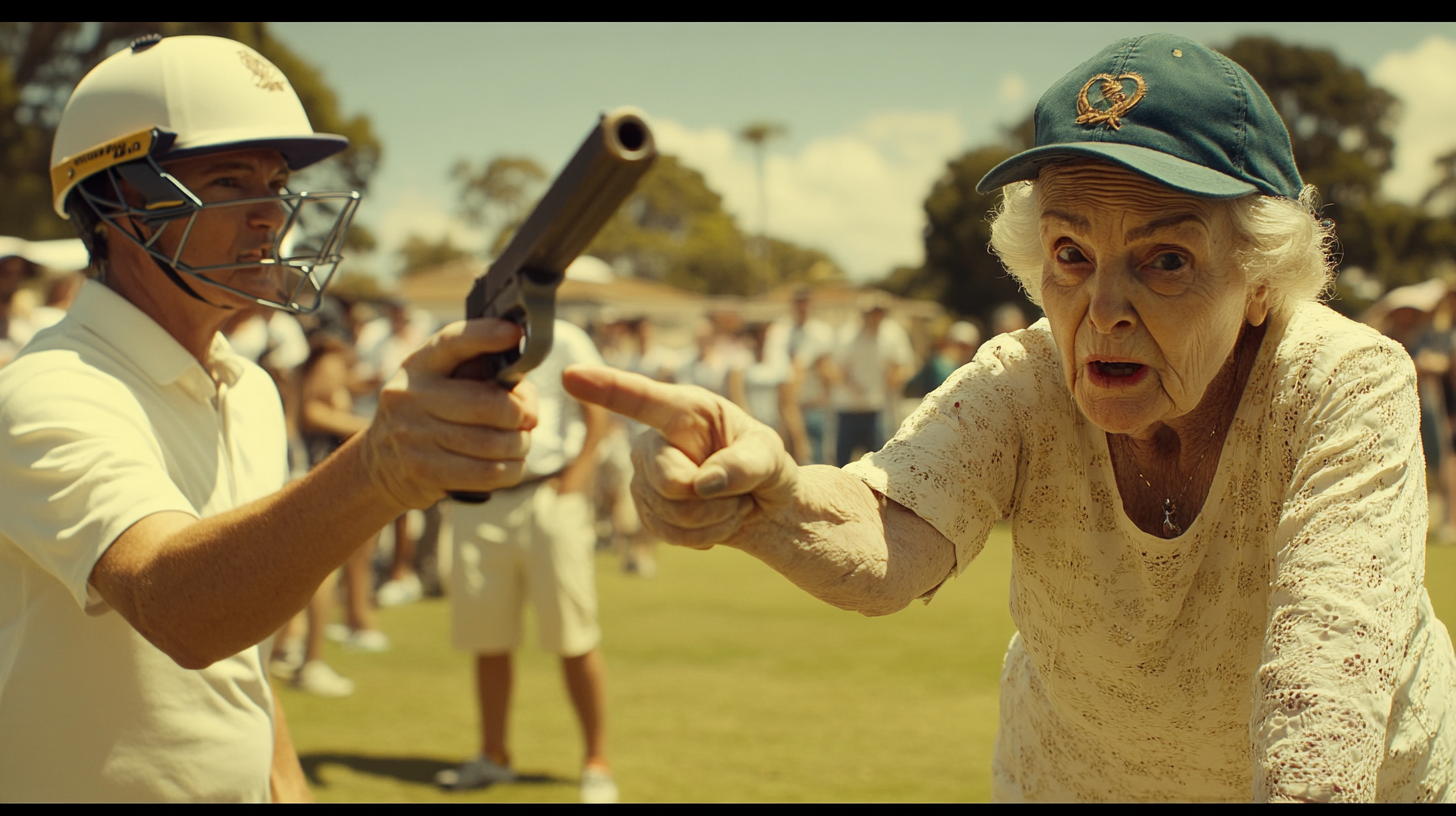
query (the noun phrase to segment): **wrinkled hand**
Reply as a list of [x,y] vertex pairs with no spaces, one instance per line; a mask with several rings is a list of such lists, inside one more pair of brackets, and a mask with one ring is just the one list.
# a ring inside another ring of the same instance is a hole
[[797,484],[797,467],[775,430],[753,419],[735,404],[700,387],[663,384],[646,377],[603,366],[576,365],[566,368],[562,381],[568,392],[582,401],[593,403],[651,426],[658,433],[644,433],[634,446],[632,491],[641,519],[650,531],[670,543],[705,549],[716,543],[729,543],[751,523],[791,503]]
[[442,329],[409,358],[381,391],[375,420],[362,436],[362,456],[373,483],[407,507],[426,508],[451,491],[485,492],[515,485],[521,480],[530,431],[538,422],[534,388],[526,382],[509,391],[495,383],[450,378],[458,365],[481,354],[515,348],[523,333],[513,322],[485,318],[453,323]]

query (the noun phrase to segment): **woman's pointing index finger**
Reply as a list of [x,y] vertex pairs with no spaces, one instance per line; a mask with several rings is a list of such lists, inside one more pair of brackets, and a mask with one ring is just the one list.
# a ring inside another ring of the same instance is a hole
[[696,463],[700,463],[725,444],[722,413],[711,394],[703,389],[662,383],[641,375],[606,366],[592,365],[571,365],[563,373],[563,385],[571,395],[583,401],[592,403],[655,428],[671,443]]

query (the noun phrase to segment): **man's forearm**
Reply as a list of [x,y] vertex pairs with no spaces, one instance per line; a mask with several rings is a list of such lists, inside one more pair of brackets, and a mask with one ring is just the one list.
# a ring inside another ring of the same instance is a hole
[[406,509],[370,480],[360,460],[361,445],[348,443],[307,475],[279,492],[226,513],[200,520],[178,513],[157,514],[140,521],[118,538],[92,571],[92,584],[141,634],[185,668],[201,668],[262,641],[306,604],[321,581],[368,537]]
[[795,500],[756,516],[729,545],[754,555],[809,593],[835,606],[873,616],[896,612],[939,585],[955,567],[954,546],[929,524],[894,501],[884,498],[858,479],[838,469],[826,466],[799,467]]
[[375,420],[306,475],[267,497],[202,520],[187,512],[159,512],[141,519],[113,541],[91,570],[90,585],[145,638],[185,668],[200,668],[261,642],[307,603],[322,580],[372,535],[407,509],[428,507],[454,488],[488,492],[520,482],[530,431],[538,421],[531,384],[506,391],[500,385],[451,378],[461,362],[517,346],[522,330],[510,321],[484,320],[450,324],[411,357],[381,394]]

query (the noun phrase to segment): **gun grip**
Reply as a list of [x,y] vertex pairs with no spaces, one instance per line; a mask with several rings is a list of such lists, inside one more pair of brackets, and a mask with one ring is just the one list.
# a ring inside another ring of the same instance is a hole
[[[485,381],[495,380],[498,374],[520,356],[519,351],[514,351],[483,355],[459,365],[452,374],[452,378]],[[451,499],[458,502],[470,504],[482,504],[490,498],[490,492],[449,491],[447,495]],[[501,383],[502,387],[513,388],[513,384]]]
[[[503,352],[486,354],[460,364],[452,373],[452,378],[485,381],[495,380],[504,388],[511,391],[520,380],[509,378],[505,380],[497,379],[500,374],[522,356],[520,349],[513,349]],[[490,498],[491,492],[449,491],[447,495],[450,499],[467,504],[482,504]]]

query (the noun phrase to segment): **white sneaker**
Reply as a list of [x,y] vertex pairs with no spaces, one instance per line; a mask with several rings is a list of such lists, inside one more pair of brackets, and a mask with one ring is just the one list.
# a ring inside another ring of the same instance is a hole
[[655,558],[649,554],[638,557],[636,573],[639,577],[651,579],[655,577],[657,573]]
[[443,788],[454,790],[462,790],[486,787],[493,784],[515,781],[517,777],[514,771],[509,767],[499,765],[483,755],[466,762],[457,769],[447,769],[439,771],[435,777],[436,784]]
[[321,660],[312,660],[304,664],[293,677],[292,684],[302,691],[322,697],[343,697],[351,695],[355,689],[355,685],[352,681],[337,674],[328,664]]
[[618,804],[618,789],[610,772],[589,766],[582,771],[580,786],[580,797],[582,803],[591,804]]
[[352,650],[372,652],[381,652],[388,651],[390,647],[390,640],[383,632],[376,630],[352,630],[347,625],[340,623],[332,623],[325,626],[325,637],[331,641],[339,643]]
[[400,579],[388,581],[381,585],[376,593],[376,599],[379,607],[393,607],[421,600],[424,594],[422,584],[417,574],[411,573]]
[[291,682],[305,661],[305,652],[301,642],[294,648],[290,645],[280,652],[276,652],[271,655],[268,664],[268,671],[271,676],[277,679]]
[[378,630],[369,629],[354,631],[344,645],[349,649],[368,652],[384,652],[389,650],[391,644],[388,636]]

